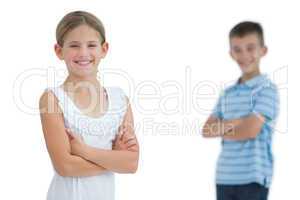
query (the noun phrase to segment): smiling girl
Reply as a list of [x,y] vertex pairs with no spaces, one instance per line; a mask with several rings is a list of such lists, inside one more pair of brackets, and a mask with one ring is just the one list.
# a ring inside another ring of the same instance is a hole
[[57,44],[55,44],[55,52],[58,58],[64,61],[69,74],[63,84],[57,87],[48,88],[41,96],[40,101],[41,122],[47,147],[54,169],[55,173],[48,191],[47,200],[114,200],[114,172],[121,173],[133,173],[137,170],[139,153],[138,141],[135,136],[132,110],[127,97],[120,88],[103,87],[97,79],[98,66],[101,60],[107,55],[108,45],[106,41],[104,28],[100,20],[88,12],[76,11],[68,14],[61,20],[57,27],[56,34]]

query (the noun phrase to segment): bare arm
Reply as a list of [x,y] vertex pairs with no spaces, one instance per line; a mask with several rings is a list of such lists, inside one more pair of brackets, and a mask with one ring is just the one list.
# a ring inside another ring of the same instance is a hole
[[49,154],[55,169],[61,176],[90,176],[99,175],[108,170],[102,167],[84,159],[79,156],[71,155],[70,145],[68,137],[65,130],[61,108],[58,105],[58,101],[52,92],[45,92],[40,99],[40,112],[41,120],[44,136]]
[[224,139],[235,140],[246,140],[255,138],[258,135],[265,120],[263,116],[259,114],[255,115],[256,114],[250,114],[250,115],[242,118],[231,120],[221,120],[212,116],[208,119],[203,128],[203,136],[206,137],[223,137]]
[[223,137],[224,139],[235,140],[243,140],[254,139],[260,132],[263,125],[265,121],[265,119],[262,115],[258,114],[252,114],[248,116],[243,118],[242,117],[241,123],[240,123],[232,129],[226,133]]
[[89,160],[93,162],[101,165],[112,171],[114,171],[120,173],[135,173],[137,169],[138,163],[138,152],[127,151],[117,150],[104,150],[91,147],[89,147],[86,152],[83,156]]
[[126,131],[122,134],[125,135],[126,133],[126,138],[132,138],[128,140],[131,144],[131,148],[129,144],[127,149],[122,149],[105,150],[89,146],[82,143],[78,137],[74,134],[70,133],[73,138],[71,141],[71,151],[76,155],[78,155],[94,163],[102,166],[111,171],[122,173],[132,173],[136,172],[138,164],[139,150],[138,143],[134,131],[134,124],[132,111],[130,105],[129,105],[126,113],[123,120],[121,127],[126,127]]
[[227,120],[222,120],[213,116],[210,116],[203,127],[202,132],[203,137],[209,138],[216,137],[224,136],[226,133],[233,129],[241,123],[241,119]]

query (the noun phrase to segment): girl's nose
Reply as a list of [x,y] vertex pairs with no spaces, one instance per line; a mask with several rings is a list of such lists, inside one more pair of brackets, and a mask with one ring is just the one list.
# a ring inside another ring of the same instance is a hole
[[79,54],[80,56],[84,56],[88,54],[88,48],[85,46],[81,46],[79,50]]

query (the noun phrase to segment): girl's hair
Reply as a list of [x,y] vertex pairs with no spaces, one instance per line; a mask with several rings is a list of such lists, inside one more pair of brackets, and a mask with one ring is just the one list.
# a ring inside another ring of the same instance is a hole
[[105,35],[105,31],[104,27],[102,23],[97,17],[90,13],[83,11],[75,11],[70,13],[69,13],[63,17],[57,26],[56,31],[56,38],[57,44],[58,44],[62,47],[64,43],[65,36],[72,30],[81,25],[87,25],[92,28],[96,30],[100,35],[101,43],[102,45],[106,40]]

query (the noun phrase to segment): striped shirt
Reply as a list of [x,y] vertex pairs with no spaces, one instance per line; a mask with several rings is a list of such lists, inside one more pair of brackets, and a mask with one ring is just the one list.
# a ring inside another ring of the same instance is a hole
[[212,115],[223,120],[228,120],[240,118],[253,114],[259,114],[265,117],[265,121],[260,132],[255,138],[241,141],[237,141],[222,139],[222,148],[217,162],[216,179],[216,184],[235,185],[246,184],[256,182],[266,187],[270,187],[273,171],[272,138],[275,123],[278,113],[279,100],[276,86],[268,79],[266,75],[259,75],[243,83],[238,82],[232,86],[228,87],[219,98]]

